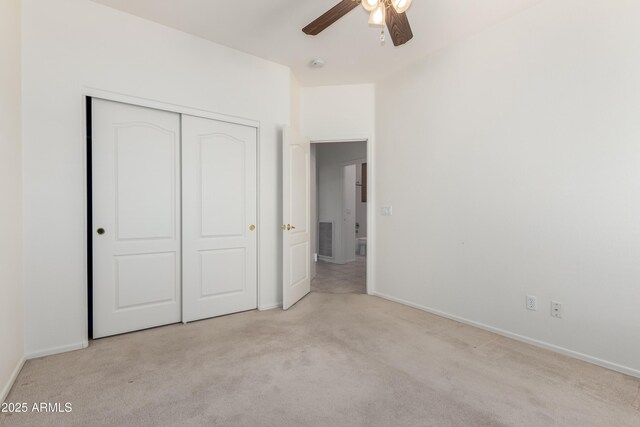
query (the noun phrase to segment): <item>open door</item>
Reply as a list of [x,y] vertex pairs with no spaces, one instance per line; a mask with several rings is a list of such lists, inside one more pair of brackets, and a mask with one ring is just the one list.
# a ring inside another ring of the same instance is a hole
[[297,131],[287,126],[284,131],[283,144],[283,224],[282,228],[283,236],[283,309],[288,309],[310,292],[310,264],[311,260],[310,231],[310,142],[299,135]]

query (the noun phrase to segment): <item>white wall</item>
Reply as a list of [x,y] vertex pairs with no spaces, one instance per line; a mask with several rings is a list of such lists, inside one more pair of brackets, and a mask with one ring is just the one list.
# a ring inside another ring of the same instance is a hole
[[[377,89],[376,169],[378,206],[393,205],[395,216],[378,218],[377,239],[376,291],[391,297],[563,349],[575,355],[640,376],[640,55],[640,2],[633,0],[548,0],[482,33],[447,49],[380,83]],[[564,319],[550,317],[550,300],[564,303]],[[537,295],[540,311],[525,311],[525,294]]]
[[375,112],[375,86],[371,84],[357,85],[309,87],[302,88],[300,92],[300,104],[301,112],[300,117],[302,135],[315,140],[336,139],[346,140],[367,137],[373,137],[375,126],[374,118]]
[[342,143],[327,143],[315,144],[316,150],[318,186],[318,222],[334,222],[335,226],[334,233],[334,262],[344,263],[355,258],[355,231],[348,233],[352,236],[353,254],[345,247],[345,232],[343,228],[343,175],[344,163],[353,162],[366,158],[367,154],[367,142],[344,142]]
[[290,125],[299,131],[301,127],[301,121],[300,117],[301,113],[301,87],[295,75],[291,71],[290,73]]
[[22,259],[21,254],[22,223],[21,172],[21,103],[20,90],[21,86],[20,45],[20,0],[5,0],[0,3],[0,403],[4,401],[10,387],[22,364],[24,352],[23,335]]
[[292,120],[289,69],[106,7],[86,0],[23,0],[23,32],[24,200],[24,243],[26,310],[26,351],[30,356],[80,347],[86,335],[85,200],[85,166],[82,87],[90,87],[257,120],[261,122],[260,145],[260,190],[261,194],[260,241],[260,302],[263,307],[275,306],[281,302],[281,232],[279,227],[281,196],[279,170],[281,153],[280,126]]

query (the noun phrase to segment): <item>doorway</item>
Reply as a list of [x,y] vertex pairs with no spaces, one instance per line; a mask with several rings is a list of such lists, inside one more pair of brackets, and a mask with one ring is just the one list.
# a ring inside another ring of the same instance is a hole
[[367,255],[368,193],[367,142],[363,141],[311,143],[311,164],[312,176],[311,202],[312,220],[315,232],[312,237],[312,246],[315,251],[311,288],[313,292],[340,294],[352,293],[359,294],[367,294]]

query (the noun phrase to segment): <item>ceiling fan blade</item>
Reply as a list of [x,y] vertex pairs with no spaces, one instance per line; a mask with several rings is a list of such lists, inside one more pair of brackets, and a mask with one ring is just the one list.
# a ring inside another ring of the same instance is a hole
[[311,35],[316,35],[318,34],[341,18],[359,5],[359,2],[355,0],[343,0],[321,16],[305,27],[301,30],[306,34]]
[[413,38],[413,35],[406,13],[398,13],[393,6],[388,8],[387,7],[386,20],[386,24],[394,45],[395,46],[403,45]]

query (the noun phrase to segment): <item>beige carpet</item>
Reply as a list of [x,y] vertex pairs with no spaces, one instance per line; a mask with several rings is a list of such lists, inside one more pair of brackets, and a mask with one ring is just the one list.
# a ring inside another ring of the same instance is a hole
[[[640,380],[632,378],[375,297],[354,293],[331,293],[328,284],[315,282],[314,291],[289,311],[249,312],[190,324],[171,326],[95,341],[89,349],[28,361],[9,396],[9,402],[72,402],[74,411],[68,414],[28,414],[0,415],[0,424],[11,426],[173,426],[206,425],[243,426],[467,426],[640,426]],[[337,279],[327,269],[318,281]]]

